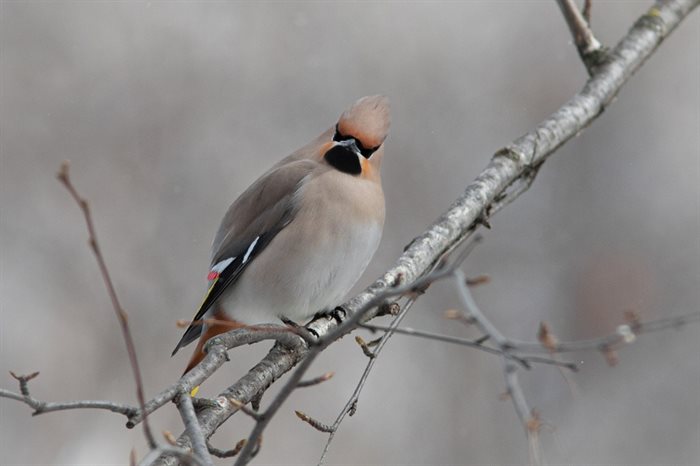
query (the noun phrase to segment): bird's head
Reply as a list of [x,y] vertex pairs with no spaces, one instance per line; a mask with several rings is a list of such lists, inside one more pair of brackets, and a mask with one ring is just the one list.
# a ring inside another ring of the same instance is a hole
[[390,125],[390,108],[388,99],[380,95],[362,97],[343,113],[335,127],[332,146],[324,153],[324,158],[332,167],[349,174],[370,176],[374,173],[378,174],[383,153],[383,143],[387,136]]

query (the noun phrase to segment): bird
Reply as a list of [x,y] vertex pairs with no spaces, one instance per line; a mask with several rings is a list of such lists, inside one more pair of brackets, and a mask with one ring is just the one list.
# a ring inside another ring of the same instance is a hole
[[380,173],[385,141],[390,127],[390,107],[388,98],[380,95],[362,97],[343,112],[336,123],[312,141],[275,164],[240,195],[229,207],[215,235],[211,250],[211,263],[207,278],[208,286],[200,307],[172,353],[200,338],[184,373],[188,372],[204,358],[204,345],[210,338],[232,329],[267,323],[303,323],[320,313],[327,313],[342,300],[358,280],[378,248],[385,220],[385,202]]

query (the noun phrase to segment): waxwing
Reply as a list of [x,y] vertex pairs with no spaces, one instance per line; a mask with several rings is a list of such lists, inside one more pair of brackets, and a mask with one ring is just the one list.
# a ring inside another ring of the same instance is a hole
[[211,337],[234,328],[263,323],[293,322],[304,324],[317,313],[327,311],[338,305],[363,273],[379,244],[385,216],[385,206],[380,174],[380,168],[390,123],[389,101],[385,96],[368,96],[358,100],[341,115],[337,123],[308,144],[280,161],[260,177],[234,201],[223,218],[213,242],[207,292],[197,313],[173,352],[199,338],[199,343],[185,373],[204,358],[202,347]]

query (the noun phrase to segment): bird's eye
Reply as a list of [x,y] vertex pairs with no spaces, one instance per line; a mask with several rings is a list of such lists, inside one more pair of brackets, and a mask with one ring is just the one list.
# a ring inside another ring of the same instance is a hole
[[338,142],[350,139],[353,137],[349,136],[344,136],[339,132],[338,125],[336,125],[335,128],[335,133],[333,137],[333,141]]

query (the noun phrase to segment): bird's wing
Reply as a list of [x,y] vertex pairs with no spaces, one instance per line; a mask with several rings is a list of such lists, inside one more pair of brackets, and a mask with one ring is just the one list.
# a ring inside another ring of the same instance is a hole
[[307,177],[311,176],[319,164],[310,160],[289,160],[289,162],[274,167],[255,182],[231,205],[223,219],[215,238],[212,248],[212,266],[208,277],[209,287],[199,308],[192,322],[180,340],[172,354],[196,339],[201,335],[203,327],[199,321],[227,288],[235,283],[245,269],[272,240],[275,236],[293,220],[298,210],[297,192]]

